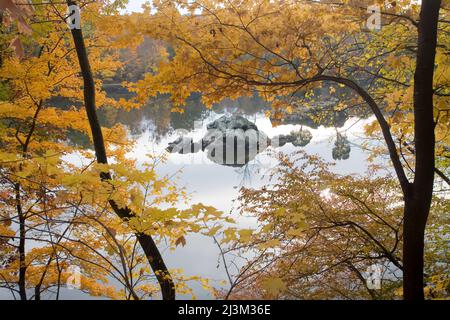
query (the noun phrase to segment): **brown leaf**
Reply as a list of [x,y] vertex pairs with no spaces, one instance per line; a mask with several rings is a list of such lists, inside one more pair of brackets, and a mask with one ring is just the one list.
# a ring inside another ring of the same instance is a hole
[[175,244],[176,246],[181,245],[184,247],[186,244],[186,238],[185,240],[184,236],[182,236],[178,238],[175,242]]

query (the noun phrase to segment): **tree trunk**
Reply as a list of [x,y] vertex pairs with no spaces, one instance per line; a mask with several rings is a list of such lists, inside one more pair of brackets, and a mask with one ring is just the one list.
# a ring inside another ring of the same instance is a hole
[[405,197],[404,228],[403,259],[404,272],[403,281],[404,299],[411,300],[424,300],[423,290],[424,284],[423,278],[424,252],[424,235],[432,198],[434,180],[435,158],[435,145],[433,103],[433,79],[437,39],[437,27],[441,0],[422,0],[420,20],[418,27],[418,46],[414,84],[415,151],[416,157],[414,182]]
[[22,300],[27,300],[26,283],[26,269],[27,271],[25,245],[26,239],[25,218],[22,209],[20,190],[20,182],[15,185],[15,193],[16,205],[19,221],[19,244],[18,248],[19,258],[19,275],[18,282],[20,298]]
[[[94,147],[98,163],[107,164],[107,158],[105,146],[101,129],[96,112],[95,97],[95,85],[83,37],[82,30],[75,28],[71,30],[79,62],[84,84],[84,97],[85,107],[90,125],[94,143]],[[151,236],[143,233],[136,233],[136,236],[145,254],[160,285],[163,299],[166,300],[175,300],[175,292],[174,283],[170,274],[155,243]],[[112,208],[119,217],[126,221],[135,215],[127,208],[120,208],[113,200],[109,200],[110,204]],[[107,180],[111,179],[110,173],[106,172],[101,174],[101,178]],[[75,1],[67,0],[67,6],[76,5]]]
[[[424,300],[424,295],[423,291],[424,283],[423,277],[424,255],[424,237],[426,221],[423,221],[423,217],[428,215],[428,210],[419,210],[416,208],[417,202],[412,196],[408,196],[405,201],[403,232],[403,294],[405,300]],[[425,199],[421,200],[417,199],[419,201],[427,202]],[[422,221],[419,221],[419,216]]]

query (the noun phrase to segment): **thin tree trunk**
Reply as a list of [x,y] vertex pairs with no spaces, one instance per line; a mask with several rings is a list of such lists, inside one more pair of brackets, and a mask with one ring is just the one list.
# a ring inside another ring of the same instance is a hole
[[19,276],[18,281],[20,300],[27,300],[26,283],[26,268],[27,270],[26,261],[25,243],[26,239],[25,218],[23,213],[20,192],[21,187],[19,182],[15,186],[15,192],[16,204],[17,212],[19,220],[19,244],[18,248],[19,258]]
[[[101,129],[96,112],[95,97],[95,85],[82,32],[82,30],[74,28],[71,31],[77,54],[84,84],[84,97],[85,107],[92,133],[97,161],[98,163],[107,164],[107,158],[105,146]],[[175,300],[175,295],[174,282],[153,239],[150,235],[142,233],[136,233],[136,236],[145,254],[160,285],[163,299],[166,300]],[[112,208],[120,218],[126,221],[134,216],[130,209],[126,208],[120,208],[112,199],[109,202]],[[101,178],[105,180],[112,179],[108,172],[101,173]],[[67,0],[67,6],[76,5],[75,1]]]
[[411,189],[405,197],[404,230],[403,257],[404,274],[403,279],[404,298],[408,300],[424,300],[423,290],[424,284],[423,274],[424,260],[424,234],[432,199],[435,165],[435,142],[433,108],[433,79],[437,39],[437,27],[441,0],[423,0],[422,4],[418,29],[418,46],[414,84],[415,150],[416,154],[415,173],[414,181]]

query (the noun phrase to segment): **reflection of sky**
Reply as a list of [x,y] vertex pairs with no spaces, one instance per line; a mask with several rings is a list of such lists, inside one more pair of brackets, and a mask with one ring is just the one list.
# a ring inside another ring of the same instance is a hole
[[[239,187],[243,182],[243,169],[223,166],[214,163],[207,158],[204,151],[192,154],[183,155],[177,154],[170,154],[167,162],[159,167],[159,174],[170,174],[178,170],[183,169],[179,176],[179,184],[186,187],[191,196],[191,203],[201,203],[212,206],[225,212],[231,212],[233,208],[233,199],[237,199]],[[203,277],[219,280],[225,279],[225,273],[221,266],[217,268],[219,252],[212,239],[202,236],[196,235],[188,237],[186,246],[165,254],[168,266],[172,268],[182,268],[187,275],[199,275]],[[344,174],[361,173],[365,171],[367,164],[366,159],[367,155],[359,148],[355,146],[362,142],[362,130],[364,125],[372,120],[359,120],[354,118],[348,120],[344,127],[339,129],[340,132],[344,131],[352,145],[350,160],[338,161],[334,171]],[[318,129],[309,129],[314,136],[310,143],[304,149],[311,154],[316,154],[328,161],[333,161],[331,154],[335,139],[336,132],[334,128],[319,127]],[[264,151],[249,163],[250,175],[244,182],[246,187],[258,188],[268,183],[268,179],[264,177],[264,173],[274,165],[274,161]],[[146,160],[146,154],[154,152],[162,152],[169,142],[174,140],[178,137],[177,132],[163,138],[156,144],[150,131],[146,131],[137,140],[137,144],[133,154],[141,163]],[[294,130],[300,129],[300,125],[285,125],[273,128],[270,120],[263,115],[258,115],[247,118],[255,122],[259,129],[271,137],[280,134],[287,134]],[[206,131],[206,125],[222,115],[212,113],[210,117],[204,121],[202,127],[187,134],[196,141],[200,140]],[[250,226],[255,223],[249,218],[240,218],[238,224],[242,227]],[[289,144],[276,150],[290,153],[299,149]],[[209,298],[207,293],[200,289],[195,291],[199,298]]]

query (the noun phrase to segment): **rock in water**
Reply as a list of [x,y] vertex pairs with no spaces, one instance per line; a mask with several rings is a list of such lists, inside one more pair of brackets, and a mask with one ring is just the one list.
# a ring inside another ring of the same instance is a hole
[[256,125],[245,118],[241,116],[237,115],[230,116],[223,116],[218,119],[207,125],[207,130],[215,129],[219,130],[224,133],[226,130],[230,130],[241,129],[245,131],[252,129],[258,132],[258,129]]
[[270,145],[275,148],[283,146],[287,143],[291,143],[295,146],[305,146],[312,140],[312,135],[310,131],[302,129],[298,131],[294,131],[287,135],[281,135],[275,136],[271,141],[264,132],[258,130],[257,126],[242,116],[234,115],[230,116],[223,116],[207,125],[207,132],[200,142],[193,142],[192,138],[186,137],[180,137],[168,145],[167,152],[185,154],[197,152],[201,150],[205,151],[209,159],[214,162],[222,165],[236,167],[242,167],[252,160]]
[[292,131],[290,135],[294,138],[292,142],[293,145],[299,147],[303,147],[309,144],[313,136],[312,135],[310,131],[303,129],[298,130],[300,131]]
[[167,151],[173,153],[180,153],[185,154],[195,152],[201,149],[206,152],[209,159],[216,163],[223,165],[237,167],[242,167],[250,161],[254,159],[258,153],[262,152],[270,143],[270,139],[263,132],[259,131],[256,125],[243,117],[241,116],[234,115],[230,116],[223,116],[211,123],[207,125],[207,132],[200,142],[193,142],[191,137],[180,137],[168,144]]
[[243,117],[234,115],[232,116],[224,116],[207,125],[208,132],[203,139],[203,145],[209,159],[216,163],[228,166],[239,167],[243,166],[256,157],[256,155],[266,149],[270,141],[264,133],[258,130],[256,125]]

